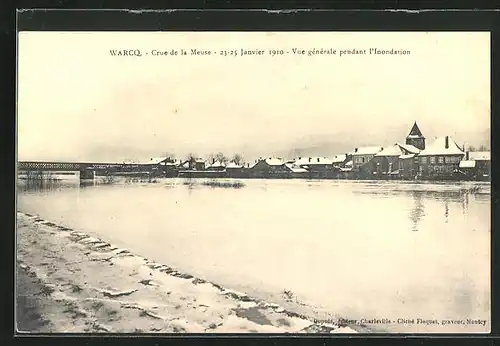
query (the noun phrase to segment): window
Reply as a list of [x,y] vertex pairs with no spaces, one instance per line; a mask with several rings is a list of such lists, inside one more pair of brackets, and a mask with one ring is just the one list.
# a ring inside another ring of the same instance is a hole
[[443,156],[439,156],[438,158],[438,162],[439,164],[443,164],[444,162],[444,157]]
[[427,162],[427,157],[421,157],[420,159],[421,163],[426,164]]
[[436,162],[436,157],[435,156],[431,156],[430,158],[430,162],[431,164],[435,164]]

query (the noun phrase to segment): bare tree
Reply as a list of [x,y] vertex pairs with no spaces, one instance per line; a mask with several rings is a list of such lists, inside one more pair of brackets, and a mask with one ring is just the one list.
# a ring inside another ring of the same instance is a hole
[[239,165],[243,164],[243,159],[242,155],[241,155],[237,153],[232,157],[232,161],[237,165]]
[[213,154],[209,154],[207,157],[207,159],[209,163],[213,163],[215,159],[215,155]]
[[477,149],[473,146],[469,146],[468,149],[469,152],[475,152],[476,150]]
[[175,160],[175,154],[174,154],[171,152],[167,151],[163,153],[163,157],[165,157],[173,160],[174,158]]
[[196,160],[197,159],[197,155],[196,154],[191,152],[191,154],[190,152],[187,156],[187,160],[192,161]]
[[485,145],[481,145],[478,149],[478,151],[487,151],[489,150],[487,146]]
[[220,161],[222,163],[227,163],[228,159],[227,158],[222,152],[218,152],[218,153],[214,155],[215,160]]

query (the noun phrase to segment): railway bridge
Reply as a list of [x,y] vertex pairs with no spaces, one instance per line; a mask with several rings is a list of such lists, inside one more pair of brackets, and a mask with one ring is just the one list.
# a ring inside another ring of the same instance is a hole
[[96,174],[110,174],[124,172],[151,172],[158,169],[160,162],[155,161],[155,162],[139,164],[137,163],[113,163],[77,162],[60,162],[38,161],[18,161],[17,166],[18,172],[65,172],[72,171],[80,173],[80,179],[93,179]]

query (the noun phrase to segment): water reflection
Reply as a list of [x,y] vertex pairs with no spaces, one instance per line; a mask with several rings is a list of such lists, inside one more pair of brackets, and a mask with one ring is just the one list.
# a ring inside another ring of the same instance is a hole
[[419,223],[425,215],[425,213],[423,201],[423,192],[419,191],[415,191],[414,193],[413,191],[413,198],[414,206],[411,210],[409,216],[409,217],[412,222],[412,231],[419,231],[418,227]]
[[58,190],[67,187],[77,187],[79,182],[69,182],[60,180],[52,179],[44,179],[42,180],[18,180],[17,186],[18,192],[23,193],[36,193],[44,191]]

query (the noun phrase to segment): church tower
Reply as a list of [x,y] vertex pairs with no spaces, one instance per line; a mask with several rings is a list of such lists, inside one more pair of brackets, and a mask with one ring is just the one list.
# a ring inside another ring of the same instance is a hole
[[406,144],[415,146],[417,148],[421,150],[425,150],[425,138],[422,134],[416,122],[415,122],[410,132],[406,138]]

